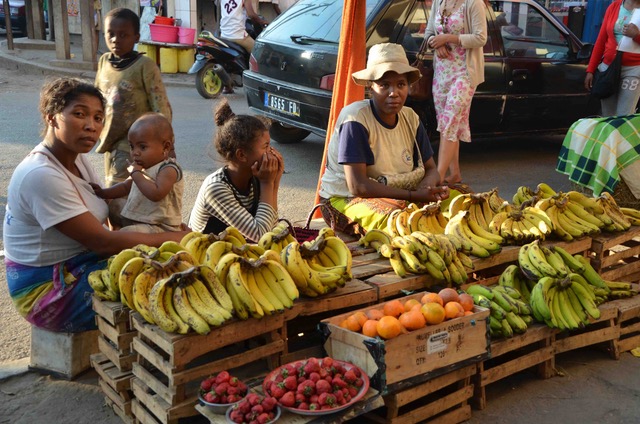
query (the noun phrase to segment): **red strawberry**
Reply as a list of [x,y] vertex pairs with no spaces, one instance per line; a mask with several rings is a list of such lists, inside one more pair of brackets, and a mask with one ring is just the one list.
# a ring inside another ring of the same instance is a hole
[[346,369],[343,365],[338,363],[334,363],[334,368],[336,372],[342,375],[344,375],[347,370]]
[[322,405],[320,409],[323,410],[330,410],[334,408],[333,406],[329,405]]
[[314,394],[309,397],[309,403],[317,403],[318,401],[318,394]]
[[261,414],[257,416],[256,421],[260,424],[264,424],[270,421],[270,418],[268,413],[261,413]]
[[246,400],[244,400],[238,404],[238,409],[240,409],[244,415],[250,412],[251,410],[251,406],[248,400],[244,399]]
[[307,396],[306,396],[302,393],[296,393],[295,397],[296,401],[296,404],[300,404],[300,403],[308,401],[307,400]]
[[277,383],[273,382],[270,389],[270,395],[277,399],[279,399],[284,395],[286,391],[283,384],[281,383]]
[[215,378],[207,378],[201,382],[201,389],[206,392],[208,392],[211,388],[214,382],[215,382]]
[[210,392],[206,392],[203,397],[204,401],[211,403],[217,403],[213,401],[215,397],[214,393]]
[[332,379],[332,385],[334,388],[335,389],[341,389],[345,387],[347,387],[347,383],[339,376],[337,376]]
[[303,369],[305,374],[308,375],[312,373],[313,372],[318,372],[320,369],[320,364],[317,358],[311,358],[308,359]]
[[240,411],[236,409],[233,409],[229,416],[232,421],[236,423],[243,423],[244,419],[244,414]]
[[322,359],[322,367],[326,369],[330,369],[333,366],[334,362],[333,358],[329,357],[326,357]]
[[331,386],[330,382],[326,380],[320,380],[315,383],[315,385],[316,393],[320,394],[322,393],[331,392],[332,387]]
[[238,385],[239,381],[240,380],[236,377],[231,377],[229,380],[229,385],[232,386],[236,387]]
[[237,387],[229,386],[227,389],[227,394],[230,395],[238,395],[239,393]]
[[358,388],[363,386],[364,382],[365,381],[361,378],[357,378],[355,382],[355,386],[358,387]]
[[296,368],[295,364],[291,363],[286,365],[285,365],[283,369],[282,370],[286,373],[285,377],[290,375],[294,375],[297,376],[298,372],[297,368]]
[[309,374],[309,380],[316,382],[319,380],[320,380],[320,374],[317,372],[313,372]]
[[325,393],[327,392],[320,394],[318,399],[318,403],[322,406],[326,405],[333,406],[336,404],[336,396],[331,393]]
[[353,383],[356,381],[357,377],[354,371],[353,370],[349,370],[345,372],[343,378],[347,383]]
[[279,400],[282,405],[286,407],[294,407],[295,403],[295,395],[293,391],[287,391]]
[[329,373],[326,369],[322,368],[321,369],[318,373],[321,379],[325,379],[329,374]]
[[277,404],[277,400],[273,397],[266,397],[262,402],[263,407],[265,411],[269,412],[273,410],[276,406]]
[[315,393],[316,389],[316,386],[314,382],[310,380],[306,380],[304,381],[298,385],[297,392],[302,394],[306,396],[310,396]]
[[302,402],[298,405],[298,409],[305,410],[309,410],[309,404],[306,402]]
[[253,406],[252,405],[251,412],[252,412],[258,415],[262,414],[264,411],[264,409],[262,405],[261,404],[257,404]]
[[214,390],[217,395],[221,396],[225,394],[229,386],[228,383],[224,382],[217,385],[216,385]]
[[356,396],[359,390],[356,388],[352,386],[350,386],[349,388],[348,386],[349,394],[352,397]]
[[356,377],[360,377],[361,375],[360,369],[355,367],[350,370],[353,371],[355,373]]
[[221,371],[215,378],[215,383],[217,384],[228,381],[230,377],[230,374],[226,371]]
[[314,410],[319,410],[320,408],[319,404],[317,403],[310,403],[309,406],[309,410],[313,411]]
[[287,390],[294,390],[297,388],[298,384],[297,378],[294,376],[287,376],[283,382],[284,386]]

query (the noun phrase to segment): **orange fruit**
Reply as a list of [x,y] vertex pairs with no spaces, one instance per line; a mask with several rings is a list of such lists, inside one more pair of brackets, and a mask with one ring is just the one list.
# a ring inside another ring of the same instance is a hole
[[357,320],[360,325],[361,328],[368,319],[365,313],[361,311],[358,311],[353,314],[354,316]]
[[402,326],[398,319],[392,316],[383,316],[377,323],[377,331],[379,336],[385,339],[390,339],[398,336],[403,330]]
[[444,302],[443,300],[437,293],[433,293],[429,292],[424,295],[421,299],[421,303],[425,304],[430,302],[434,302],[438,303],[442,306],[444,306]]
[[399,317],[399,321],[402,326],[411,331],[416,330],[422,328],[426,326],[426,319],[420,311],[415,309],[411,309],[411,310],[404,313]]
[[463,307],[465,311],[472,311],[474,306],[474,303],[473,298],[471,295],[464,293],[460,294],[459,295],[459,302]]
[[475,313],[472,311],[465,311],[464,316],[472,315]]
[[409,311],[416,305],[420,305],[420,301],[416,299],[408,299],[404,304],[404,308],[405,312]]
[[412,306],[410,310],[416,310],[420,311],[421,307],[423,306],[422,303],[418,302],[418,304]]
[[443,288],[438,294],[442,299],[445,305],[449,302],[459,302],[459,296],[455,289],[449,288]]
[[382,310],[376,309],[370,309],[365,312],[365,313],[368,319],[373,320],[378,320],[384,316],[384,314]]
[[342,321],[341,322],[339,325],[340,327],[348,329],[347,321],[346,319]]
[[424,304],[421,308],[421,312],[424,317],[427,324],[433,325],[438,324],[444,321],[446,316],[445,310],[443,306],[436,302],[429,302]]
[[362,327],[355,315],[350,315],[346,320],[346,328],[352,331],[356,332],[360,332]]
[[388,302],[384,305],[383,309],[384,315],[389,316],[395,317],[399,317],[405,311],[404,306],[401,301],[396,299]]
[[451,319],[460,317],[464,316],[465,311],[461,304],[457,302],[453,301],[448,302],[444,305],[446,316],[447,319]]
[[374,337],[378,336],[377,326],[378,322],[379,321],[375,320],[370,319],[366,321],[362,327],[362,334],[369,337]]

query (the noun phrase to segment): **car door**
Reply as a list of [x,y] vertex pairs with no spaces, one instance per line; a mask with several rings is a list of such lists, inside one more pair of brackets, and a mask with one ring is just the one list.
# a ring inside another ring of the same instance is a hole
[[577,59],[577,53],[580,47],[578,40],[546,10],[534,2],[525,0],[491,1],[495,12],[495,23],[498,28],[503,51],[507,84],[507,96],[504,113],[504,130],[510,132],[537,131],[547,131],[557,129],[566,129],[571,123],[588,114],[588,94],[583,87],[586,68],[586,63]]
[[[504,104],[504,98],[506,94],[503,64],[501,56],[500,43],[495,43],[494,36],[489,28],[487,42],[484,48],[485,62],[485,82],[479,85],[473,98],[470,114],[470,122],[472,134],[476,135],[498,131],[502,120],[502,111]],[[398,43],[403,45],[412,64],[419,52],[431,10],[432,0],[417,0],[414,4],[408,20],[404,25]],[[424,121],[435,128],[437,126],[434,107],[432,99],[425,102],[414,102],[409,97],[408,105],[414,108],[418,114],[422,116]],[[432,67],[433,59],[433,50],[427,49],[424,61],[425,66]],[[491,20],[491,12],[487,7],[487,19]]]

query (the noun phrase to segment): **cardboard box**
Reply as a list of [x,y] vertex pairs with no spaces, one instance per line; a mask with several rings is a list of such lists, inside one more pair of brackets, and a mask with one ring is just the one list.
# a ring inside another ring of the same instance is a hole
[[[437,325],[430,325],[386,341],[379,338],[372,338],[343,328],[338,325],[356,310],[321,321],[320,327],[326,338],[324,347],[330,357],[356,364],[370,376],[372,387],[384,393],[400,390],[489,357],[490,344],[487,319],[490,311],[484,308],[476,307],[472,315],[445,321]],[[403,302],[411,298],[421,299],[425,291],[399,299]],[[386,302],[359,310],[365,311],[372,308],[382,309]]]

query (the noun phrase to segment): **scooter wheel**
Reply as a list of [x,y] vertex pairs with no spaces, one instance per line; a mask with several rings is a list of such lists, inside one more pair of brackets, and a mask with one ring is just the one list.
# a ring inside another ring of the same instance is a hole
[[201,96],[208,99],[215,99],[222,93],[223,85],[222,81],[214,71],[213,69],[214,65],[213,63],[207,63],[203,68],[199,70],[196,76],[196,89]]

